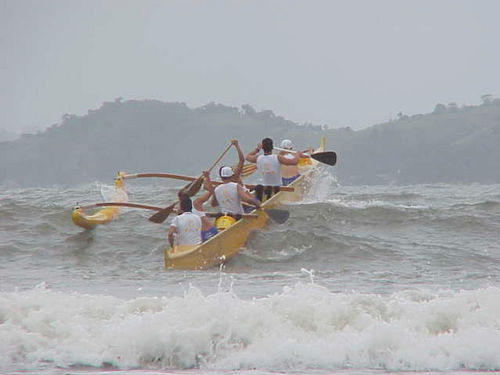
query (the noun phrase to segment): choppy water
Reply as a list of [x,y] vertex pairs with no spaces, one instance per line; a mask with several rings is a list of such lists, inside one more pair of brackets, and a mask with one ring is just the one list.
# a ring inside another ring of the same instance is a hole
[[[459,373],[500,371],[500,185],[475,185],[375,186],[339,187],[327,173],[303,202],[287,206],[292,216],[285,225],[272,225],[250,237],[246,247],[225,267],[201,271],[164,271],[161,250],[165,242],[167,223],[156,225],[146,219],[152,212],[124,210],[116,221],[88,232],[71,224],[70,211],[75,202],[90,203],[100,200],[98,184],[70,188],[24,189],[0,191],[0,373],[63,374],[211,373],[266,374],[278,373],[308,374]],[[176,192],[157,183],[154,187],[129,184],[130,201],[163,206],[171,202]]]

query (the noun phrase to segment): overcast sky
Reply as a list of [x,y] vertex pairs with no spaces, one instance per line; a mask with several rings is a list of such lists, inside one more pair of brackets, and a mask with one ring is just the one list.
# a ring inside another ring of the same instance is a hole
[[408,114],[432,112],[436,103],[479,104],[481,95],[487,93],[500,96],[500,0],[350,0],[340,1],[228,0],[170,1],[136,0],[0,0],[0,129],[18,132],[41,129],[59,122],[63,114],[82,114],[118,97],[126,99],[153,99],[184,102],[191,107],[198,107],[212,101],[237,107],[247,103],[259,110],[268,109],[293,121],[359,129],[394,118],[399,111]]

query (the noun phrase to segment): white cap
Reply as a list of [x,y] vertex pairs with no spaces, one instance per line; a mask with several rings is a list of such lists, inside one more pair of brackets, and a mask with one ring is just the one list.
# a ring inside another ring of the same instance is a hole
[[293,147],[292,141],[288,139],[286,139],[281,142],[281,148],[290,149],[290,151]]
[[220,176],[223,178],[228,178],[233,176],[233,171],[230,167],[226,166],[225,166],[220,169]]

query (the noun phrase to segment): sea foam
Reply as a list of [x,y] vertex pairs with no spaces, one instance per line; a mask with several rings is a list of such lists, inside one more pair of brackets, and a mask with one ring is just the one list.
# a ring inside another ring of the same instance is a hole
[[195,287],[191,287],[180,297],[148,297],[125,299],[101,295],[56,292],[42,285],[30,291],[0,293],[0,369],[39,368],[48,364],[61,367],[78,366],[163,369],[200,368],[210,370],[234,370],[257,369],[268,371],[281,371],[303,369],[334,370],[364,368],[404,371],[500,370],[500,289],[493,287],[471,291],[437,291],[421,290],[403,291],[389,295],[363,294],[352,291],[334,293],[311,282],[286,287],[280,292],[263,298],[243,299],[238,297],[236,289],[205,295]]

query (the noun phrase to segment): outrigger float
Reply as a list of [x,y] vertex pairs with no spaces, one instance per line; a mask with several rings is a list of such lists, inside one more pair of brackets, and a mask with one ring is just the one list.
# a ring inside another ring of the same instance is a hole
[[[114,219],[119,212],[120,208],[119,206],[107,206],[90,215],[89,215],[84,212],[85,208],[77,204],[73,209],[71,216],[73,223],[78,226],[85,229],[91,229],[99,225],[108,223]],[[114,191],[110,200],[114,203],[122,203],[127,202],[128,198],[127,192],[126,192],[123,180],[124,172],[119,172],[114,181]]]
[[[251,231],[257,229],[263,228],[266,224],[268,220],[268,216],[265,212],[266,209],[275,207],[283,203],[297,201],[301,200],[310,189],[320,172],[319,162],[313,158],[313,155],[324,151],[325,145],[325,139],[323,136],[319,147],[311,154],[311,158],[302,158],[299,163],[300,177],[287,186],[293,189],[282,190],[276,193],[262,203],[262,210],[253,210],[250,214],[258,216],[254,217],[242,217],[227,229],[223,230],[205,242],[195,247],[181,251],[177,251],[166,246],[163,248],[164,256],[164,266],[168,269],[186,269],[190,270],[203,269],[211,267],[225,263],[235,255],[245,244]],[[336,154],[335,158],[334,165],[336,160]]]

